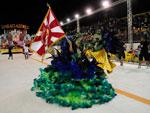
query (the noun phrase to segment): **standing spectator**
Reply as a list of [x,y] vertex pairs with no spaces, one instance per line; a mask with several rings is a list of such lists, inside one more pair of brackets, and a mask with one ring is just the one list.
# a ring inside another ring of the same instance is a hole
[[9,45],[8,51],[9,55],[8,59],[10,59],[11,56],[11,59],[13,59],[12,48],[13,47]]
[[125,52],[127,47],[125,43],[123,43],[123,49],[118,55],[121,67],[122,65],[123,67],[123,62],[125,58]]
[[28,59],[29,55],[29,53],[28,48],[29,48],[27,44],[24,46],[24,51],[25,59]]
[[139,57],[139,64],[138,68],[141,68],[141,66],[143,59],[144,58],[146,62],[147,68],[148,68],[149,63],[148,59],[149,61],[148,54],[148,48],[149,44],[145,39],[144,37],[141,37],[141,41],[140,46],[141,49]]

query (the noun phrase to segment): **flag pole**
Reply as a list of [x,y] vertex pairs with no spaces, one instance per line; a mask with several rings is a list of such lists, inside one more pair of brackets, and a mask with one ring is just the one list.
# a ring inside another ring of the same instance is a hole
[[50,8],[51,8],[49,3],[47,3],[47,7]]
[[[47,7],[50,9],[51,8],[49,3],[47,3]],[[45,61],[44,60],[44,56],[42,54],[42,58],[41,62]]]

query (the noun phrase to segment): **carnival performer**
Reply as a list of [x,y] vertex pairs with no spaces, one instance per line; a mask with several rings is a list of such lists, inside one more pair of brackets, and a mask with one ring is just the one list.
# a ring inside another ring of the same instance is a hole
[[[36,93],[37,96],[42,98],[46,100],[47,103],[57,103],[60,105],[69,107],[70,106],[71,106],[73,110],[79,108],[87,108],[92,107],[93,104],[103,104],[113,99],[116,95],[113,88],[112,88],[111,84],[108,83],[106,77],[105,79],[106,74],[105,74],[104,70],[107,70],[110,74],[115,66],[115,64],[110,61],[107,56],[107,52],[105,51],[110,51],[109,47],[105,47],[107,42],[101,35],[97,34],[95,34],[93,39],[89,37],[85,40],[84,36],[76,37],[78,38],[73,38],[72,36],[64,38],[61,41],[61,52],[55,49],[53,50],[52,57],[51,65],[50,65],[44,69],[40,69],[41,73],[40,77],[38,79],[34,79],[34,87],[30,90],[34,91],[38,91]],[[114,49],[113,52],[115,52]],[[111,37],[106,37],[109,38]]]
[[[43,69],[40,69],[41,73],[39,77],[34,79],[34,85],[31,89],[32,91],[36,91],[36,96],[40,97],[46,100],[47,103],[56,103],[62,106],[68,107],[72,107],[72,111],[78,108],[89,108],[96,104],[103,104],[108,102],[112,100],[116,95],[116,94],[111,84],[108,83],[106,76],[105,69],[108,73],[108,74],[112,72],[115,64],[108,59],[109,52],[114,53],[120,52],[120,45],[114,44],[114,43],[118,42],[116,38],[115,42],[111,33],[104,37],[105,34],[96,34],[93,36],[78,33],[77,37],[70,36],[66,36],[54,15],[51,9],[49,9],[47,14],[31,46],[31,50],[36,51],[40,56],[45,55],[46,51],[50,49],[51,59],[50,65]],[[61,48],[60,50],[50,48],[53,44],[61,40],[60,44]],[[45,31],[48,29],[49,33]],[[46,37],[47,33],[49,35]]]

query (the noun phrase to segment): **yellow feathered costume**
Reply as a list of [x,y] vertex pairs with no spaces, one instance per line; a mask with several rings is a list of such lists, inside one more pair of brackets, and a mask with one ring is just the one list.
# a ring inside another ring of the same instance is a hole
[[87,50],[86,53],[89,57],[92,57],[96,59],[96,60],[99,64],[97,66],[105,70],[107,70],[108,73],[112,73],[113,69],[116,65],[108,59],[107,54],[104,48],[98,51],[92,52],[92,50]]

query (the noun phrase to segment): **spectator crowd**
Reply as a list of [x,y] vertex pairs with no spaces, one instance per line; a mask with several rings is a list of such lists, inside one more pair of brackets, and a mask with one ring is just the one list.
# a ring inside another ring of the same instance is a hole
[[[111,18],[105,18],[102,20],[101,20],[94,24],[92,24],[85,26],[80,26],[80,33],[87,34],[95,34],[96,32],[103,33],[111,32],[113,31],[117,36],[118,37],[124,42],[128,42],[128,29],[127,18],[123,18],[119,19],[110,17]],[[144,39],[150,40],[150,12],[145,12],[147,13],[138,14],[133,16],[133,41],[136,42],[140,42],[140,38],[143,36],[146,38]],[[66,31],[67,35],[72,35],[76,34],[77,30],[76,27],[74,30]]]

